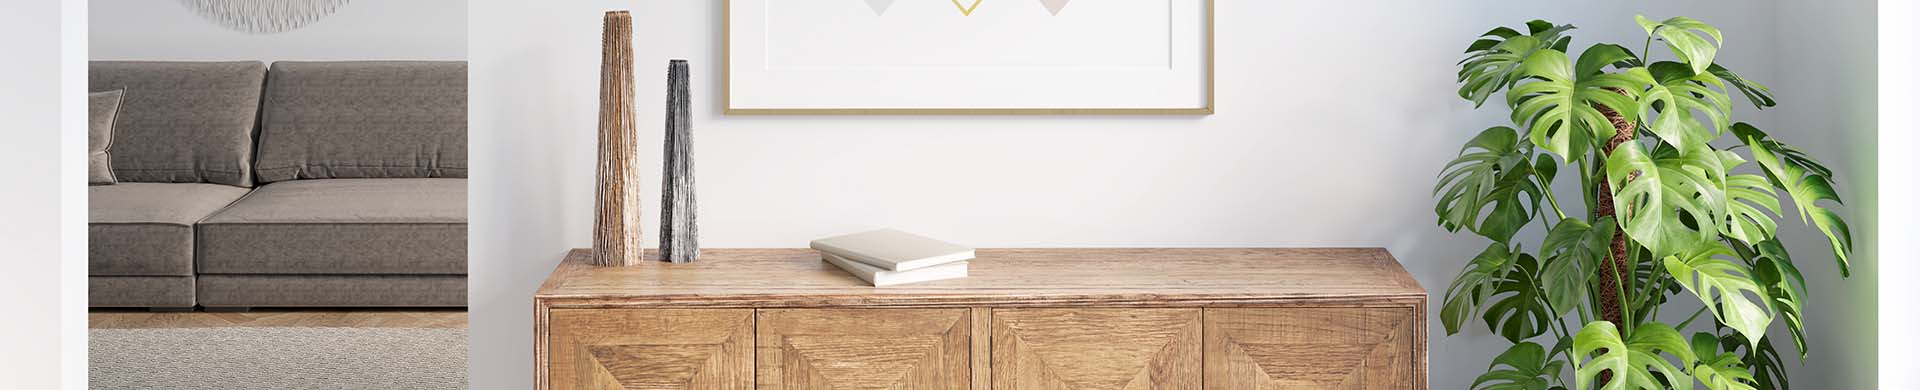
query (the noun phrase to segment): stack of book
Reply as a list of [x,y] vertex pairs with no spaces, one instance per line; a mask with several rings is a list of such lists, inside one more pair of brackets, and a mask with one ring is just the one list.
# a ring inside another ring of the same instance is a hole
[[820,252],[824,260],[875,286],[886,286],[967,277],[968,260],[975,258],[972,248],[891,229],[872,231],[813,240],[809,246]]

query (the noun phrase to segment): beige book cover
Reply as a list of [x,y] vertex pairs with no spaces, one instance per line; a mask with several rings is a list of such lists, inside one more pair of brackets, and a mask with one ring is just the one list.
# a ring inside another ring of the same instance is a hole
[[833,264],[853,275],[878,287],[967,277],[968,267],[968,262],[964,261],[943,264],[906,271],[889,271],[863,263],[847,259],[828,253],[822,253],[823,260]]
[[893,229],[882,229],[865,232],[819,239],[811,242],[810,247],[821,252],[837,255],[846,259],[871,265],[884,270],[903,271],[971,259],[975,256],[973,248],[921,236]]

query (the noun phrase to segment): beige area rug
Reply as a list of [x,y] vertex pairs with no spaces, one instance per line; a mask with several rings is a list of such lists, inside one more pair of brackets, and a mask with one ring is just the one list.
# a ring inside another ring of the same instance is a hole
[[91,389],[466,389],[467,347],[466,329],[454,328],[335,328],[313,327],[216,327],[208,328],[136,329],[91,329],[89,341],[89,380]]

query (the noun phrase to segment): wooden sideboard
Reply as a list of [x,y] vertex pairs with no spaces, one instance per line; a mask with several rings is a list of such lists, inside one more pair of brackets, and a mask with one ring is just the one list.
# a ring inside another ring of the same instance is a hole
[[804,249],[707,249],[691,264],[650,263],[631,267],[593,267],[586,249],[573,250],[535,295],[537,389],[672,389],[781,390],[826,389],[1061,390],[1414,389],[1426,389],[1426,292],[1384,249],[980,249],[969,278],[881,288],[870,287]]

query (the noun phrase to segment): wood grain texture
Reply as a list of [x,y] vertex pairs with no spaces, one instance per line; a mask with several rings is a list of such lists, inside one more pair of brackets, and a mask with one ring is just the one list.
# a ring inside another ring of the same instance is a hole
[[1104,305],[1214,305],[1241,302],[1310,302],[1381,303],[1403,306],[1425,298],[1420,285],[1382,248],[1298,249],[1246,248],[1212,248],[1204,249],[979,249],[967,278],[876,288],[819,259],[818,253],[808,249],[711,249],[702,251],[702,261],[688,264],[646,262],[628,267],[590,267],[588,250],[574,250],[536,294],[556,307],[677,306],[760,307],[857,306],[996,306],[1019,305],[1050,306],[1096,303]]
[[994,390],[1080,390],[1093,389],[1136,390],[1157,389],[1198,390],[1201,386],[1201,351],[1202,323],[1200,309],[996,309],[992,315],[992,381]]
[[464,310],[337,310],[315,309],[257,309],[249,312],[158,312],[119,310],[95,310],[88,313],[89,328],[102,329],[239,327],[355,327],[364,328],[377,327],[400,328],[466,328],[468,313]]
[[764,309],[757,312],[757,376],[759,390],[886,390],[891,389],[968,390],[970,373],[970,322],[968,309]]
[[[749,353],[728,385],[766,388],[930,388],[946,390],[1077,389],[1426,389],[1427,370],[1425,292],[1383,249],[978,249],[970,278],[882,288],[868,286],[804,249],[709,249],[698,263],[647,262],[631,267],[594,267],[586,250],[573,250],[537,292],[534,306],[537,389],[587,388],[575,384],[605,384],[613,370],[581,371],[576,363],[600,358],[615,368],[674,366],[645,360],[692,354],[648,353],[581,355],[579,345],[647,346],[713,343],[720,336],[746,338]],[[920,350],[937,351],[941,365],[909,359]],[[710,318],[676,320],[672,331],[648,319],[666,317]],[[686,326],[722,317],[730,326],[712,325]]]
[[1414,311],[1410,308],[1239,308],[1205,309],[1205,366],[1208,390],[1379,389],[1408,389],[1416,387],[1414,345],[1417,340],[1415,328],[1425,326],[1414,319]]
[[692,262],[699,256],[697,211],[691,127],[690,69],[686,60],[676,59],[669,62],[666,104],[666,120],[663,149],[659,243],[660,257],[674,263]]
[[971,307],[969,311],[970,318],[971,374],[970,381],[971,385],[970,390],[991,390],[991,308],[983,307]]
[[746,309],[554,309],[550,311],[547,382],[551,389],[669,389],[746,390],[753,387],[753,311]]
[[597,265],[608,266],[632,265],[644,262],[643,257],[639,176],[640,167],[636,149],[636,124],[633,110],[634,92],[631,16],[627,11],[608,11],[603,17],[603,60],[601,74],[596,195],[593,237],[594,241],[590,259]]

